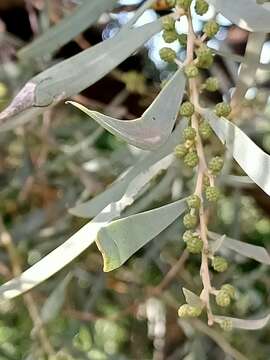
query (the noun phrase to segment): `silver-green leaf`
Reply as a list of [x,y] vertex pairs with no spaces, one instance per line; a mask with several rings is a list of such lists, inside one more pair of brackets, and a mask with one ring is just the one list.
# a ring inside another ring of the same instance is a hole
[[97,245],[103,255],[104,263],[104,271],[107,272],[115,269],[119,267],[133,255],[137,251],[165,229],[178,217],[183,213],[186,207],[185,199],[155,209],[114,221],[100,229],[97,235]]
[[214,321],[218,323],[220,323],[225,320],[231,321],[232,323],[233,328],[235,328],[247,330],[258,330],[266,326],[269,321],[270,317],[270,313],[264,317],[259,319],[242,319],[230,317],[222,316],[214,316]]
[[261,149],[238,127],[227,119],[217,117],[212,111],[208,110],[204,112],[204,115],[217,135],[231,153],[234,158],[249,177],[263,190],[270,196],[270,156]]
[[188,304],[195,307],[203,308],[205,306],[200,297],[191,291],[185,288],[183,288],[183,293],[187,304]]

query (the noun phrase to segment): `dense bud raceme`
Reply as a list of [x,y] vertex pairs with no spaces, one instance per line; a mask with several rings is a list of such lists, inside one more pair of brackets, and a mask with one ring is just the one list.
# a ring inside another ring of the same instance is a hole
[[178,40],[180,44],[180,45],[185,47],[187,44],[187,35],[185,34],[179,34],[178,36]]
[[207,140],[213,135],[213,131],[211,127],[207,121],[202,121],[199,126],[199,133],[201,137],[203,140]]
[[188,64],[190,65],[185,66],[184,71],[185,73],[188,78],[194,78],[198,76],[199,75],[199,71],[196,65],[192,64]]
[[201,200],[199,196],[195,194],[191,195],[187,198],[187,203],[189,208],[199,209],[201,205]]
[[194,113],[195,109],[193,104],[191,102],[187,101],[183,103],[180,108],[180,115],[186,117],[191,117]]
[[193,254],[197,254],[201,253],[201,252],[203,248],[203,242],[198,236],[194,236],[186,242],[187,248],[188,251]]
[[225,117],[229,115],[231,111],[231,107],[230,104],[229,104],[225,102],[221,102],[221,103],[216,104],[215,108],[215,112],[218,117]]
[[218,90],[219,88],[219,82],[218,78],[214,77],[208,77],[203,86],[203,88],[210,92],[214,92]]
[[184,158],[186,155],[188,151],[187,147],[183,144],[180,144],[175,147],[174,152],[175,156],[179,158]]
[[168,47],[164,47],[160,49],[159,54],[161,59],[166,62],[171,63],[176,59],[176,52],[172,49]]
[[223,286],[222,284],[221,290],[225,291],[229,295],[231,299],[234,299],[235,297],[235,288],[230,284],[224,284]]
[[220,197],[220,193],[219,189],[215,186],[208,186],[207,188],[206,186],[205,193],[206,199],[210,202],[216,202],[219,198]]
[[219,325],[220,325],[221,329],[223,329],[225,331],[231,331],[233,329],[233,325],[232,321],[228,319],[225,319],[221,321]]
[[187,304],[183,304],[179,309],[178,311],[178,315],[180,318],[191,317],[197,317],[201,315],[202,309],[199,307],[192,306]]
[[218,291],[218,292],[216,296],[216,301],[217,305],[221,306],[222,307],[226,307],[230,305],[231,299],[227,292],[223,290],[222,290]]
[[193,128],[189,126],[190,127],[185,128],[183,132],[183,136],[185,140],[194,140],[196,136],[196,130]]
[[197,0],[195,4],[195,10],[197,14],[201,16],[205,14],[208,11],[209,7],[208,3],[204,0]]
[[203,32],[210,38],[215,36],[219,30],[219,26],[215,20],[210,20],[205,24],[203,28]]
[[198,221],[198,219],[196,215],[189,213],[184,216],[183,221],[184,227],[188,229],[192,229],[196,228]]
[[219,272],[223,272],[227,270],[228,266],[228,264],[227,260],[222,257],[218,256],[214,256],[212,260],[212,266],[215,271]]
[[198,165],[199,161],[198,155],[196,151],[192,151],[188,153],[187,154],[184,158],[184,164],[189,167],[192,168],[196,167]]
[[167,31],[173,30],[174,32],[175,28],[175,20],[170,16],[165,16],[162,20],[162,25],[164,30],[169,30]]
[[208,167],[212,174],[218,174],[222,169],[224,164],[224,160],[221,157],[217,156],[213,158],[212,158],[209,163]]
[[177,40],[178,38],[178,37],[177,33],[173,30],[164,30],[162,35],[165,42],[167,43],[171,43]]
[[189,10],[192,0],[176,0],[176,5],[180,7],[186,11]]

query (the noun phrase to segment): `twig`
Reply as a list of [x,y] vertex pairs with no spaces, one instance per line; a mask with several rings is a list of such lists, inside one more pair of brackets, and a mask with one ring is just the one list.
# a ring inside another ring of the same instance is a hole
[[[54,350],[51,344],[41,318],[39,314],[38,308],[36,304],[34,299],[31,294],[23,294],[23,299],[33,323],[34,327],[34,333],[36,333],[43,351],[47,355],[54,355]],[[19,258],[16,247],[14,246],[12,238],[9,232],[7,231],[1,218],[0,219],[0,242],[5,248],[9,256],[12,268],[13,275],[17,276],[21,274],[22,271]]]

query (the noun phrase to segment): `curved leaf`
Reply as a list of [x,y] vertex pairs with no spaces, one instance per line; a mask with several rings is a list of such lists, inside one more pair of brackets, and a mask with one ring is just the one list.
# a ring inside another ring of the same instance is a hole
[[237,328],[247,330],[257,330],[262,328],[266,326],[270,318],[270,314],[269,314],[264,317],[259,319],[242,319],[229,317],[221,316],[214,316],[214,321],[218,323],[220,323],[224,320],[228,320],[232,322],[233,328]]
[[104,11],[111,11],[116,3],[116,0],[94,0],[90,1],[86,1],[76,8],[73,13],[65,18],[57,24],[49,29],[43,34],[37,38],[30,44],[24,47],[18,52],[18,56],[24,60],[28,60],[32,58],[39,58],[45,55],[47,56],[56,51],[92,25],[100,16]]
[[270,4],[259,5],[255,0],[206,0],[215,7],[215,9],[223,15],[233,23],[244,29],[249,31],[262,32],[268,32],[269,30],[270,8]]
[[[223,239],[222,243],[218,246],[220,247],[224,247],[234,251],[238,253],[243,256],[253,259],[261,263],[265,264],[270,265],[270,256],[269,254],[264,247],[254,245],[241,241],[236,240],[225,236],[224,234],[221,238]],[[210,236],[216,239],[214,245],[219,243],[220,235],[211,232]]]
[[204,112],[204,115],[217,135],[232,154],[234,158],[250,178],[270,196],[270,156],[257,146],[244,132],[231,122],[224,118],[218,118],[212,111],[208,110]]
[[172,78],[161,91],[149,108],[145,111],[141,117],[133,120],[119,120],[105,115],[95,111],[91,111],[82,105],[71,101],[67,102],[78,108],[91,117],[110,132],[131,144],[142,149],[154,149],[164,143],[168,138],[171,133],[176,120],[180,104],[181,103],[185,88],[185,77],[182,70],[178,70]]
[[119,267],[133,255],[137,251],[170,225],[173,221],[183,213],[186,207],[186,201],[183,199],[162,207],[114,221],[103,227],[98,231],[96,243],[103,256],[104,262],[104,271],[107,272],[115,269]]
[[[100,229],[108,224],[114,219],[119,217],[121,213],[125,208],[133,203],[136,193],[148,182],[152,175],[152,172],[156,170],[161,164],[157,163],[146,172],[142,173],[132,181],[130,183],[122,197],[119,201],[110,203],[90,222],[85,225],[60,246],[24,272],[19,276],[9,281],[0,287],[0,297],[7,298],[13,298],[20,295],[41,283],[63,268],[77,257],[93,243],[96,239],[97,234]],[[161,160],[162,164],[170,160],[170,155],[166,158]]]
[[28,121],[31,120],[33,109],[39,107],[43,113],[48,107],[54,105],[61,100],[65,99],[80,92],[93,84],[104,76],[117,66],[155,34],[161,30],[161,21],[158,20],[151,23],[135,28],[128,28],[122,31],[120,30],[117,35],[94,46],[74,56],[55,65],[39,74],[30,80],[17,95],[11,103],[0,115],[0,129],[6,130],[12,128],[14,118],[19,123],[18,117],[23,116],[28,117]]
[[148,153],[143,156],[138,161],[130,170],[121,175],[119,179],[114,182],[110,187],[103,192],[92,199],[84,203],[80,204],[69,210],[71,214],[80,217],[87,218],[91,218],[95,216],[111,201],[116,201],[120,199],[126,189],[128,185],[139,173],[144,172],[155,163],[169,154],[173,151],[174,147],[178,144],[181,137],[182,131],[186,125],[186,121],[182,120],[177,126],[169,138],[167,142],[158,149],[156,151]]

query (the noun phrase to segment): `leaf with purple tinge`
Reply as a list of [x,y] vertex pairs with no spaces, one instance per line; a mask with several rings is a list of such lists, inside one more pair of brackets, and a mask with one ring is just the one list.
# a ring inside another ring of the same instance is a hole
[[270,314],[269,314],[264,317],[259,319],[242,319],[229,317],[223,316],[214,316],[214,320],[216,323],[220,323],[225,320],[228,320],[232,322],[232,327],[235,328],[247,330],[258,330],[266,326],[268,322],[270,319]]
[[167,140],[173,129],[177,116],[180,104],[182,100],[185,88],[186,79],[182,71],[183,70],[178,70],[161,91],[149,108],[145,111],[141,117],[133,120],[119,120],[105,115],[95,111],[92,111],[77,103],[68,101],[73,105],[83,111],[110,132],[131,144],[139,148],[149,150],[155,149],[163,144]]

